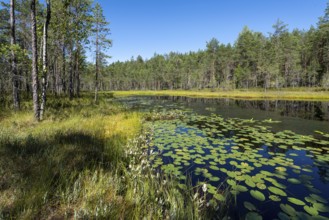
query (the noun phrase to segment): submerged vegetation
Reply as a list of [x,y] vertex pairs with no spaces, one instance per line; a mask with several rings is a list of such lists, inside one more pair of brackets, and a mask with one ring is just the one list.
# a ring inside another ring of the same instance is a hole
[[[16,218],[20,219],[47,218],[110,218],[117,219],[121,218],[138,219],[145,217],[152,219],[157,218],[179,218],[185,216],[198,219],[202,205],[202,199],[193,193],[193,189],[185,191],[179,189],[176,181],[171,180],[169,176],[160,175],[153,172],[147,159],[147,137],[149,133],[148,129],[142,127],[143,116],[139,113],[131,111],[113,102],[110,96],[102,95],[98,105],[93,104],[92,98],[85,96],[70,102],[64,99],[53,98],[49,100],[49,108],[47,112],[47,120],[37,123],[28,110],[17,113],[7,112],[1,116],[0,126],[0,218]],[[30,103],[26,103],[26,109],[30,108]]]

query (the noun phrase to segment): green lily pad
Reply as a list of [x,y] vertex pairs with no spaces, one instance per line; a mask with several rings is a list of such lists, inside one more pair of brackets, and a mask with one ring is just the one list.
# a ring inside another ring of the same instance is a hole
[[213,176],[208,179],[213,182],[217,182],[221,179],[219,177]]
[[328,201],[320,196],[315,194],[311,194],[310,196],[317,201],[318,201],[322,203],[328,203]]
[[329,212],[329,207],[324,205],[325,204],[319,203],[314,203],[313,206],[315,208],[319,211],[322,212]]
[[248,212],[245,219],[248,220],[262,220],[263,219],[261,215],[256,212]]
[[278,216],[280,220],[290,220],[290,217],[286,214],[282,212],[279,212]]
[[287,187],[281,183],[277,182],[278,181],[273,181],[272,184],[277,187],[282,189],[286,189]]
[[292,197],[288,197],[288,201],[296,205],[304,206],[306,204],[304,202],[298,199]]
[[211,165],[209,168],[216,171],[220,169],[216,166],[212,165]]
[[258,188],[262,190],[266,189],[266,185],[262,183],[258,183],[256,184],[257,188]]
[[250,192],[251,196],[260,201],[265,201],[265,195],[261,192],[257,190],[251,190]]
[[316,208],[308,206],[304,206],[304,210],[308,213],[313,216],[317,216],[319,214]]
[[246,187],[242,185],[238,185],[234,188],[238,191],[241,192],[247,192],[248,191],[247,187]]
[[290,178],[287,180],[289,183],[296,184],[300,184],[301,182],[301,181],[295,178]]
[[231,179],[227,179],[227,183],[232,186],[236,186],[236,182],[235,181]]
[[214,198],[219,201],[224,202],[226,200],[224,196],[221,194],[216,193],[215,195],[214,193]]
[[314,198],[310,197],[305,197],[305,200],[310,203],[315,204],[313,203],[317,203],[317,202]]
[[250,211],[257,211],[257,208],[251,203],[246,201],[242,204],[244,204],[244,207]]
[[277,202],[281,201],[281,198],[276,195],[270,195],[269,198],[273,201]]
[[280,208],[283,209],[281,210],[290,216],[294,217],[295,215],[296,217],[296,210],[291,206],[287,204],[280,204]]
[[245,181],[246,185],[247,185],[252,188],[253,188],[257,185],[250,179],[248,179]]
[[275,194],[281,196],[287,196],[287,194],[282,190],[276,187],[274,187],[270,186],[269,188],[268,186],[269,191],[270,191]]

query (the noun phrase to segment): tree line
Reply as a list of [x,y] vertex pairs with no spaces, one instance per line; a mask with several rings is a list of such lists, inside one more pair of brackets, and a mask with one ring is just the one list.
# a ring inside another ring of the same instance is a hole
[[[266,90],[270,88],[297,87],[316,87],[329,88],[329,1],[322,17],[321,16],[316,26],[312,26],[307,30],[288,30],[287,24],[279,20],[274,24],[272,33],[265,35],[260,32],[252,31],[248,27],[244,27],[234,44],[223,44],[214,38],[207,42],[205,49],[194,52],[182,53],[171,53],[163,55],[156,54],[150,59],[144,59],[140,56],[125,62],[118,61],[108,65],[106,52],[111,45],[109,38],[109,22],[105,19],[102,7],[91,0],[47,0],[42,4],[36,0],[9,0],[0,2],[0,102],[4,103],[10,96],[14,109],[19,110],[21,98],[33,98],[35,118],[41,120],[46,107],[47,93],[59,96],[66,96],[70,98],[79,97],[82,90],[95,91],[94,99],[96,103],[98,90],[133,90],[190,89],[221,89],[228,90],[238,88],[262,88]],[[87,53],[90,49],[94,53],[95,63],[87,63]]]
[[65,95],[72,99],[75,97],[79,97],[81,89],[81,77],[87,68],[86,50],[91,50],[95,57],[95,61],[92,80],[95,93],[95,103],[97,100],[97,96],[100,70],[106,58],[105,52],[111,45],[111,41],[108,37],[110,31],[109,27],[109,23],[105,18],[102,7],[97,3],[96,4],[91,0],[47,0],[42,4],[35,0],[10,0],[10,2],[0,1],[0,95],[0,102],[8,99],[8,94],[12,94],[12,102],[15,110],[20,110],[20,101],[22,96],[30,97],[32,95],[35,117],[38,120],[42,119],[46,104],[47,91],[55,95]]
[[164,89],[224,89],[247,88],[255,87],[264,89],[273,88],[279,89],[283,87],[320,87],[329,88],[329,1],[323,17],[320,17],[316,27],[312,26],[307,30],[288,30],[288,25],[279,20],[273,25],[273,32],[266,36],[262,33],[253,31],[246,27],[242,30],[234,44],[221,44],[215,37],[206,43],[206,48],[197,52],[181,53],[171,53],[164,55],[155,54],[152,58],[144,61],[141,55],[126,62],[116,62],[107,67],[106,71],[107,77],[103,84],[104,89],[114,90],[145,89],[159,90]]

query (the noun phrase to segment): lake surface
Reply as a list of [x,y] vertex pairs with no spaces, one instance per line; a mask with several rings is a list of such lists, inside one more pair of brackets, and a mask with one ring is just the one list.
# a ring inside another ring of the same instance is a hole
[[[174,116],[168,120],[154,120],[149,123],[153,130],[153,136],[150,145],[152,152],[150,159],[155,170],[176,176],[181,182],[182,190],[189,176],[194,186],[206,186],[207,194],[207,201],[214,206],[225,207],[226,215],[234,219],[329,219],[329,213],[329,106],[329,102],[320,102],[253,100],[212,99],[177,97],[129,97],[118,99],[129,107],[145,111],[164,111]],[[228,203],[221,202],[228,199]]]

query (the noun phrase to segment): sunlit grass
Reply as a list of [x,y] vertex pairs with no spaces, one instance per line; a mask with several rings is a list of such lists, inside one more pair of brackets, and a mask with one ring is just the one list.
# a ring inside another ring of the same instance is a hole
[[147,144],[147,131],[142,125],[142,113],[132,112],[112,101],[111,95],[103,94],[98,104],[94,105],[91,99],[87,95],[71,102],[64,98],[51,98],[48,103],[45,120],[39,123],[34,120],[31,111],[31,102],[23,102],[23,111],[16,113],[9,110],[3,113],[0,122],[0,218],[29,219],[57,219],[78,218],[93,219],[97,218],[106,219],[141,219],[145,217],[149,219],[172,218],[200,218],[202,209],[205,204],[197,197],[193,198],[195,191],[191,186],[189,190],[181,191],[177,186],[178,182],[167,177],[156,175],[149,164],[146,152]]

